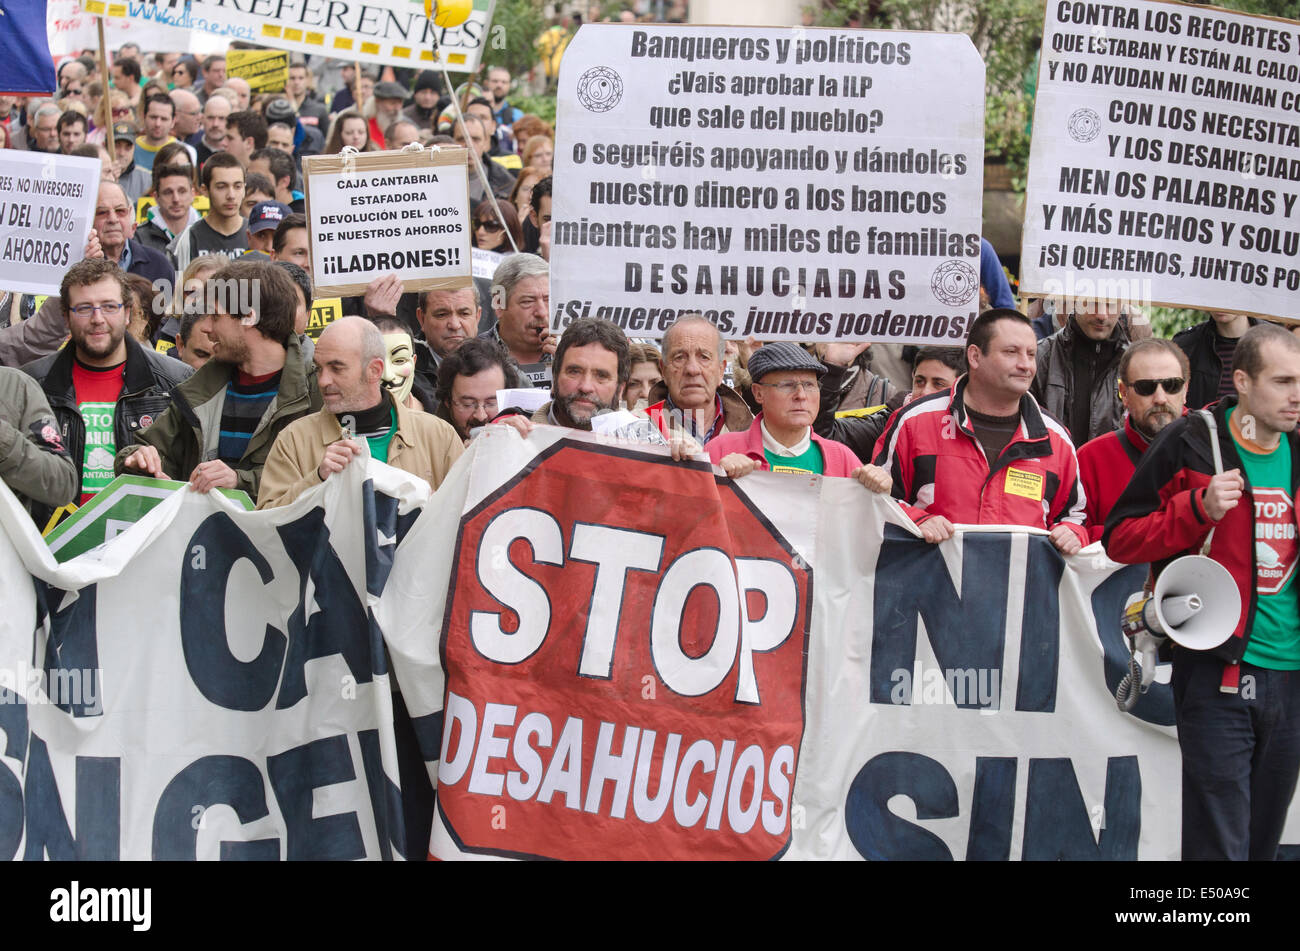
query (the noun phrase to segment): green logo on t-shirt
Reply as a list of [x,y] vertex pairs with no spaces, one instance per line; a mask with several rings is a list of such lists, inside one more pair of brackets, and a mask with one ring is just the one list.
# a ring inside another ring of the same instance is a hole
[[82,490],[84,495],[94,495],[114,480],[115,439],[113,426],[115,403],[82,402],[79,407],[85,426],[85,442],[83,458],[83,471]]

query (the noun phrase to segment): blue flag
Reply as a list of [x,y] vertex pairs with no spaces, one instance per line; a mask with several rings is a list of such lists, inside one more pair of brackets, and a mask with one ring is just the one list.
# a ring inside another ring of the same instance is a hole
[[37,94],[52,94],[58,85],[48,44],[46,0],[0,0],[0,94],[12,94],[22,96]]

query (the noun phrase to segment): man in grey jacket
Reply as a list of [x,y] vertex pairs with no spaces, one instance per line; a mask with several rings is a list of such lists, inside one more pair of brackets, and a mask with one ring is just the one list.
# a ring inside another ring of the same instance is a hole
[[0,479],[16,493],[30,502],[57,507],[73,502],[79,484],[79,473],[62,443],[57,423],[47,401],[35,380],[19,370],[0,367]]
[[1063,327],[1040,343],[1037,353],[1037,369],[1030,391],[1040,405],[1066,426],[1076,447],[1121,426],[1123,408],[1118,396],[1119,362],[1130,343],[1127,323],[1118,304],[1102,301],[1090,302],[1078,301]]

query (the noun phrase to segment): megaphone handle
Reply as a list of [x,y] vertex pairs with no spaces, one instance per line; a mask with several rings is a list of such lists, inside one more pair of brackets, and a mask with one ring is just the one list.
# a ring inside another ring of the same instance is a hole
[[[1212,451],[1215,475],[1220,475],[1224,472],[1221,451],[1216,424],[1211,411],[1207,409],[1200,409],[1195,411],[1197,416],[1201,418],[1207,429]],[[1214,527],[1211,528],[1199,552],[1203,556],[1208,557],[1214,533]]]

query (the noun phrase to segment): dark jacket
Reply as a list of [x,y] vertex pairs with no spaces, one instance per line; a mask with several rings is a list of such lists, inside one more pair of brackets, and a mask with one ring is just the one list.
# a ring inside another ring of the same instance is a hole
[[[1121,563],[1136,564],[1150,562],[1156,577],[1179,555],[1197,554],[1211,528],[1215,529],[1209,557],[1226,568],[1235,580],[1244,608],[1233,634],[1210,654],[1234,664],[1245,654],[1256,609],[1257,543],[1253,492],[1226,419],[1226,410],[1237,403],[1236,397],[1227,397],[1210,406],[1217,428],[1224,472],[1238,469],[1247,485],[1242,499],[1215,524],[1204,509],[1204,493],[1215,470],[1207,425],[1198,415],[1187,415],[1166,427],[1143,454],[1130,481],[1106,520],[1103,544],[1110,558]],[[1290,442],[1292,498],[1300,492],[1300,436],[1293,432],[1284,436]]]
[[167,298],[170,302],[170,291],[176,279],[176,271],[166,253],[147,246],[133,236],[128,242],[132,259],[127,273],[141,276],[149,280],[158,290],[160,282],[164,282],[168,291]]
[[[114,470],[120,475],[125,469],[125,459],[143,444],[158,448],[164,472],[173,479],[187,480],[196,466],[207,458],[215,458],[220,436],[220,424],[227,386],[236,372],[232,365],[211,360],[172,391],[170,404],[149,429],[135,432],[134,443],[119,447]],[[292,421],[320,409],[323,404],[316,382],[314,367],[304,366],[298,335],[291,334],[286,346],[286,357],[277,393],[234,470],[237,477],[236,488],[245,492],[256,503],[262,468],[277,435]]]
[[898,391],[891,396],[880,410],[873,406],[842,411],[828,410],[824,405],[814,423],[814,432],[821,437],[843,443],[851,449],[860,459],[869,460],[875,456],[875,448],[893,413],[902,407],[910,394],[905,391]]
[[[172,389],[192,374],[192,369],[186,364],[144,347],[128,335],[124,338],[127,352],[123,391],[117,401],[114,413],[114,441],[118,448],[135,443],[135,434],[147,428],[168,406]],[[85,424],[78,406],[73,382],[74,348],[70,345],[22,368],[40,384],[57,419],[63,444],[78,467],[78,497],[82,490],[82,463],[85,446]],[[39,522],[42,515],[47,519],[52,512],[42,512],[37,515]]]
[[[1129,343],[1125,322],[1121,318],[1107,341],[1092,341],[1080,329],[1072,317],[1062,328],[1040,343],[1037,352],[1037,369],[1030,391],[1042,407],[1066,425],[1076,446],[1116,429],[1122,424],[1123,408],[1118,396],[1119,362]],[[1074,402],[1076,387],[1081,382],[1089,389],[1087,431],[1074,426]],[[1075,350],[1080,350],[1085,359],[1086,380],[1076,380]]]
[[[1202,408],[1219,399],[1219,385],[1222,369],[1222,363],[1215,349],[1216,325],[1212,318],[1176,334],[1172,341],[1183,350],[1190,364],[1190,376],[1187,392],[1186,405],[1189,410]],[[1259,321],[1254,318],[1248,318],[1250,326],[1255,326]]]

